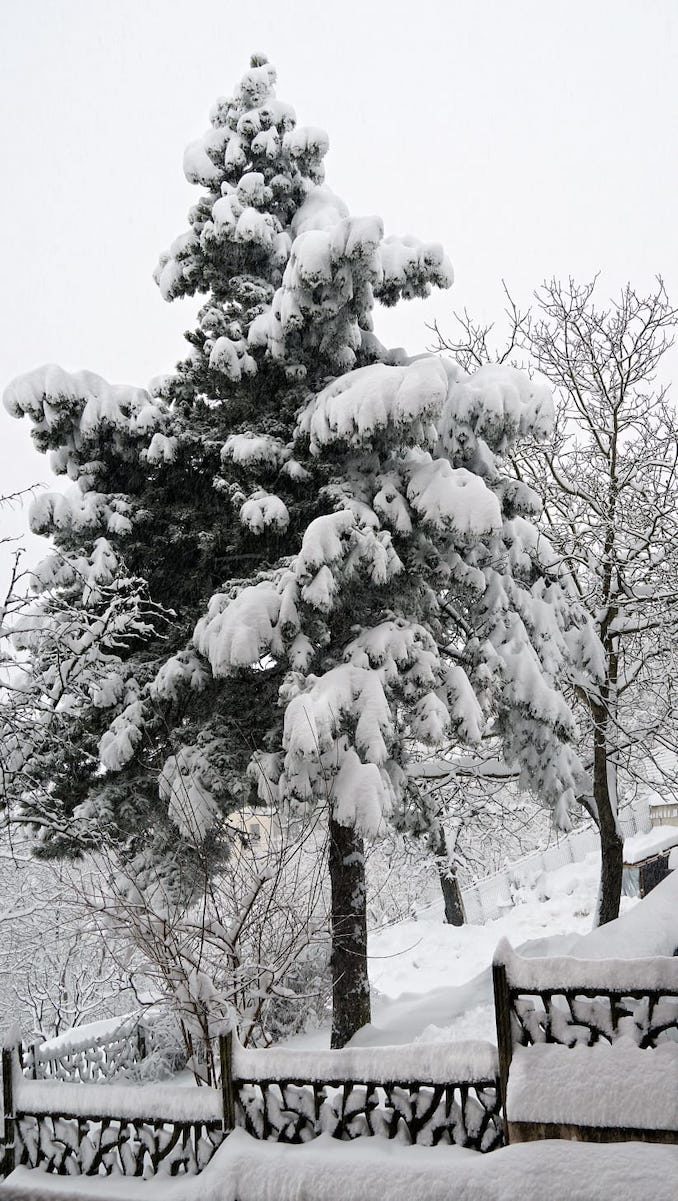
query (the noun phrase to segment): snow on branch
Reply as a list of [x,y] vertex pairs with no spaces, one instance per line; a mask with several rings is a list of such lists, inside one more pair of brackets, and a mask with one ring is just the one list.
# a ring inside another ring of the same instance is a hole
[[298,432],[309,436],[311,453],[316,454],[334,441],[342,441],[355,446],[369,444],[379,432],[391,426],[406,440],[411,438],[415,444],[426,443],[437,436],[431,424],[439,414],[446,399],[448,386],[447,374],[440,359],[426,356],[407,365],[393,366],[380,363],[361,368],[340,377],[322,391],[303,411],[299,420]]

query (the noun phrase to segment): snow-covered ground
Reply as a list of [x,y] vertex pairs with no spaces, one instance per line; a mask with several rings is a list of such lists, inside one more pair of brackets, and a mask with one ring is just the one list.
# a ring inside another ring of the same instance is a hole
[[[433,1042],[478,1039],[496,1040],[490,964],[499,940],[506,937],[515,949],[528,956],[570,955],[581,958],[630,958],[672,954],[678,943],[678,871],[639,904],[636,898],[622,897],[621,918],[600,930],[592,930],[599,877],[599,854],[589,854],[585,860],[543,873],[503,917],[482,925],[468,925],[458,928],[443,923],[441,907],[425,911],[417,918],[372,933],[369,944],[370,975],[374,991],[373,1023],[354,1038],[355,1045],[391,1045],[418,1041]],[[327,1028],[294,1037],[290,1045],[318,1048],[329,1045]]]
[[[566,865],[551,872],[542,873],[532,888],[523,889],[521,902],[514,907],[508,907],[502,917],[483,925],[451,926],[443,921],[442,904],[420,915],[417,920],[406,921],[379,931],[370,940],[370,975],[373,986],[379,994],[393,999],[405,991],[423,993],[442,986],[457,986],[465,983],[490,964],[497,943],[505,936],[515,948],[534,939],[572,934],[587,934],[591,929],[599,876],[599,856],[591,853],[582,862]],[[623,897],[622,912],[633,902]]]
[[[142,1181],[130,1179],[55,1178],[21,1169],[14,1173],[11,1183],[13,1201],[47,1201],[54,1196],[63,1201],[256,1201],[361,1201],[384,1196],[390,1201],[644,1201],[675,1201],[675,1184],[678,1161],[677,1147],[632,1142],[606,1145],[551,1140],[513,1145],[484,1155],[457,1147],[439,1145],[435,1147],[406,1146],[380,1139],[360,1139],[347,1143],[323,1135],[301,1146],[257,1142],[240,1130],[235,1130],[199,1177]],[[0,1192],[9,1198],[7,1182]]]

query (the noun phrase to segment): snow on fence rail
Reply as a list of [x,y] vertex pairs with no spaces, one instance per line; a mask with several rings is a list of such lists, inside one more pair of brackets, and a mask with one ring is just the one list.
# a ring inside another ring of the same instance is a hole
[[180,1088],[164,1085],[71,1084],[56,1080],[26,1080],[20,1073],[16,1049],[3,1051],[5,1175],[19,1163],[59,1174],[115,1174],[143,1176],[200,1172],[230,1130],[239,1125],[258,1139],[288,1143],[303,1143],[324,1132],[344,1141],[371,1134],[426,1145],[448,1141],[477,1151],[489,1151],[503,1144],[503,1126],[499,1111],[498,1063],[494,1046],[481,1042],[309,1053],[280,1049],[257,1051],[243,1049],[231,1034],[220,1037],[221,1088]]
[[264,1049],[250,1049],[234,1042],[232,1068],[234,1079],[263,1082],[277,1080],[336,1083],[346,1080],[362,1080],[384,1085],[395,1080],[408,1081],[424,1080],[430,1084],[441,1084],[453,1080],[461,1082],[486,1081],[495,1079],[497,1074],[497,1052],[492,1043],[478,1040],[453,1043],[427,1043],[374,1047],[350,1047],[338,1050],[315,1051],[300,1051],[283,1047]]
[[[678,956],[653,956],[631,959],[614,958],[585,960],[569,956],[542,958],[521,956],[514,951],[507,939],[503,938],[498,945],[493,959],[494,964],[503,966],[511,995],[529,994],[549,996],[556,994],[568,995],[574,990],[578,996],[641,997],[663,997],[678,998]],[[669,1024],[678,1026],[678,1005],[672,1003],[673,1020]],[[617,1034],[617,1023],[613,1023],[608,1032],[610,1036]],[[647,1013],[642,1020],[647,1023],[652,1015]],[[636,1014],[636,1028],[639,1018]]]

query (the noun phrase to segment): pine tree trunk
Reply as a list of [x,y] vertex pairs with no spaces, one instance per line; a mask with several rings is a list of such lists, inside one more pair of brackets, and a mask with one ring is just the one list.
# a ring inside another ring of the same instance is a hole
[[444,903],[445,921],[455,926],[463,926],[466,919],[460,890],[456,872],[449,858],[444,828],[440,827],[436,850],[437,867]]
[[616,816],[610,794],[608,775],[608,760],[605,716],[600,714],[594,716],[594,756],[593,793],[596,806],[601,849],[601,874],[596,925],[603,925],[618,918],[622,888],[623,862],[623,839],[617,827]]
[[367,964],[367,924],[364,850],[362,837],[353,829],[339,824],[331,817],[329,824],[329,870],[331,886],[331,905],[333,1010],[331,1048],[342,1048],[359,1028],[371,1021],[370,997]]

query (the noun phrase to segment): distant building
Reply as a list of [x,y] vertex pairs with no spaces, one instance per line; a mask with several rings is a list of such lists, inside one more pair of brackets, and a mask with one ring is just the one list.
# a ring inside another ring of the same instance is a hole
[[669,874],[669,860],[672,849],[678,845],[678,805],[672,803],[668,806],[676,811],[673,823],[666,820],[661,825],[653,822],[653,829],[645,834],[626,839],[624,846],[623,890],[625,895],[644,897]]
[[652,825],[654,827],[670,825],[678,826],[678,800],[668,800],[662,799],[657,796],[650,799],[650,813]]

